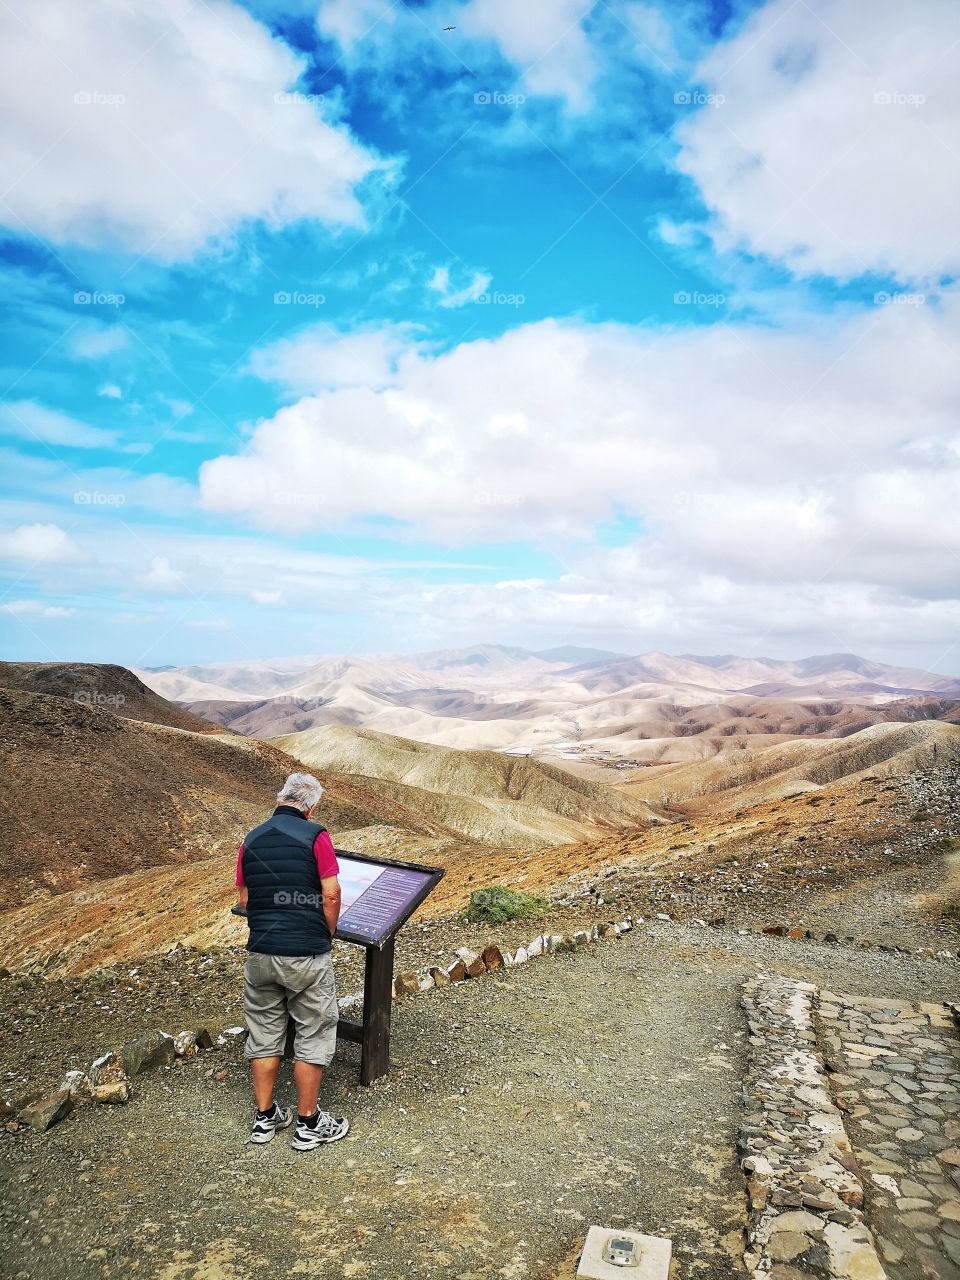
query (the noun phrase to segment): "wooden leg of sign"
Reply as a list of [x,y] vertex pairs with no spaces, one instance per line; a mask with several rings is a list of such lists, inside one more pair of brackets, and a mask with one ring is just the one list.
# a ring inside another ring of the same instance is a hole
[[394,939],[390,938],[381,949],[367,948],[366,956],[364,991],[364,1011],[360,1082],[367,1085],[388,1073],[391,1017],[392,983],[394,962]]

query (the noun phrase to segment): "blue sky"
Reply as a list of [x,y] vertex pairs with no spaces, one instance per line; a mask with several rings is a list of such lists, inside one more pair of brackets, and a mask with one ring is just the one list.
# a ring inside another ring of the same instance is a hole
[[855,1],[747,4],[468,0],[406,4],[371,0],[234,4],[168,0],[132,13],[117,0],[15,2],[3,18],[13,71],[3,89],[2,272],[6,299],[1,420],[0,633],[7,658],[114,660],[136,666],[307,653],[399,651],[478,641],[785,655],[842,650],[957,671],[958,380],[949,355],[960,315],[956,297],[956,10],[932,0],[910,10],[880,2],[867,25]]

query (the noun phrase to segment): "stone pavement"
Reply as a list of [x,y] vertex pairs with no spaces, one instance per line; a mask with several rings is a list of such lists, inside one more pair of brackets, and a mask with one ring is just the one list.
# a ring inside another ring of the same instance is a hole
[[892,999],[855,997],[820,990],[816,1010],[820,1044],[825,1050],[830,1082],[864,1179],[866,1218],[875,1235],[889,1280],[960,1280],[960,1040],[951,1012],[943,1005],[924,1003],[915,1005]]

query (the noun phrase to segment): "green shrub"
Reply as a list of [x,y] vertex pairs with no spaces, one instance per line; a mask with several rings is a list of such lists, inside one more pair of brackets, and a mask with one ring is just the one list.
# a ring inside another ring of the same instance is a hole
[[467,920],[472,923],[499,924],[514,920],[533,918],[543,914],[550,907],[547,898],[498,885],[493,886],[473,891],[467,910]]

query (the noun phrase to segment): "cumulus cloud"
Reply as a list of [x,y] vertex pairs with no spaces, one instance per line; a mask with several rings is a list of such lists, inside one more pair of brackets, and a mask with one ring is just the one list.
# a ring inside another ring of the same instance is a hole
[[206,462],[200,473],[201,502],[209,509],[283,531],[336,528],[373,517],[396,529],[453,543],[534,541],[553,552],[593,535],[596,526],[624,514],[639,522],[673,560],[734,574],[744,580],[856,579],[933,591],[951,581],[947,552],[960,550],[953,496],[960,480],[955,413],[960,394],[960,372],[946,355],[960,334],[960,295],[955,290],[924,307],[884,306],[821,325],[816,333],[755,326],[693,326],[664,334],[626,326],[541,322],[437,354],[412,350],[398,360],[389,386],[344,388],[305,397],[257,425],[243,451]]
[[955,142],[960,126],[960,91],[952,59],[945,53],[960,40],[960,10],[949,0],[917,0],[907,10],[896,0],[875,0],[866,22],[860,0],[833,0],[816,8],[786,0],[774,0],[758,8],[736,37],[717,45],[695,73],[708,105],[697,107],[699,90],[691,95],[691,117],[678,126],[679,167],[693,178],[714,218],[715,237],[724,248],[741,248],[786,262],[796,273],[851,278],[869,272],[887,273],[903,280],[934,280],[960,267],[955,211],[960,203],[960,159]]
[[56,241],[127,250],[169,261],[189,256],[213,240],[224,240],[247,220],[262,219],[274,227],[309,217],[337,226],[364,222],[356,187],[381,169],[383,163],[355,142],[344,127],[326,122],[314,103],[295,91],[303,62],[237,4],[160,0],[150,5],[130,5],[121,0],[92,0],[82,5],[64,5],[57,0],[35,0],[2,10],[1,30],[9,68],[0,86],[0,108],[8,123],[0,150],[0,163],[10,182],[3,216],[15,231],[26,229]]
[[416,346],[413,328],[405,324],[395,324],[343,333],[322,322],[254,352],[250,362],[250,370],[263,380],[274,382],[296,394],[328,388],[362,387],[379,389],[391,385],[395,381],[399,361],[415,352]]
[[0,558],[28,562],[34,565],[65,565],[82,563],[89,558],[68,532],[54,524],[34,523],[20,525],[8,533],[0,534]]

